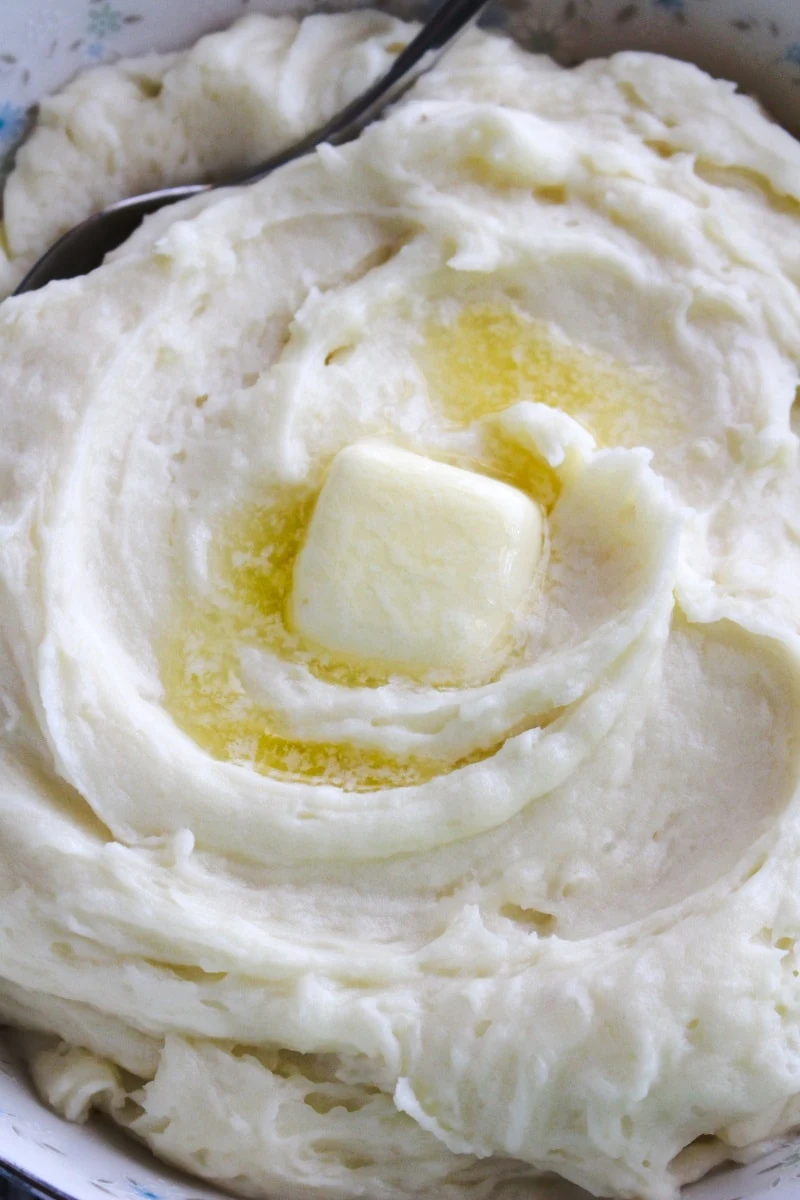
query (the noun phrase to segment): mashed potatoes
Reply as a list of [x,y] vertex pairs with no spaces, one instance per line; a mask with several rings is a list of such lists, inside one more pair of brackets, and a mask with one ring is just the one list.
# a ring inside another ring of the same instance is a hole
[[[158,217],[98,272],[3,304],[0,319],[0,1012],[18,1027],[40,1092],[73,1120],[99,1107],[166,1158],[243,1195],[294,1197],[544,1197],[553,1172],[597,1195],[672,1200],[680,1181],[797,1122],[800,1087],[800,607],[800,496],[793,414],[800,358],[800,147],[731,88],[686,65],[635,53],[565,71],[498,38],[473,34],[387,118],[344,149],[325,148],[249,189]],[[409,29],[372,13],[295,25],[255,17],[182,56],[92,72],[50,103],[8,189],[9,280],[56,230],[115,192],[216,168],[215,149],[251,158],[301,130],[370,78]],[[256,46],[293,44],[284,77],[262,70]],[[245,83],[235,96],[207,79],[221,63]],[[228,146],[203,134],[217,103]],[[63,198],[47,179],[64,170]]]

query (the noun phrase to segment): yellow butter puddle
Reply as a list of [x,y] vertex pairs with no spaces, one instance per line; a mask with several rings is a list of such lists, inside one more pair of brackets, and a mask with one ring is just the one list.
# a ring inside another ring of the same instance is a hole
[[[345,663],[310,657],[283,622],[294,559],[303,539],[315,497],[305,492],[267,502],[237,516],[222,530],[212,556],[213,599],[200,601],[183,597],[176,603],[170,627],[159,649],[164,706],[179,727],[215,759],[245,765],[261,774],[299,781],[334,784],[354,791],[424,782],[473,758],[450,763],[409,757],[402,759],[354,746],[302,742],[282,734],[279,714],[271,712],[249,696],[240,679],[239,651],[252,645],[295,661],[307,662],[318,676],[345,686],[371,686],[385,681]],[[485,757],[486,750],[472,757]]]
[[[159,651],[164,706],[179,727],[215,759],[243,764],[264,775],[362,790],[421,783],[470,762],[491,756],[496,747],[457,761],[391,757],[378,751],[345,745],[309,743],[291,739],[281,727],[280,716],[257,703],[247,692],[240,679],[239,652],[250,645],[308,666],[320,679],[346,687],[377,686],[387,681],[385,673],[314,654],[300,643],[285,622],[294,561],[304,538],[316,496],[308,489],[288,489],[228,518],[217,531],[210,562],[212,594],[203,597],[179,596]],[[429,326],[421,358],[432,395],[448,420],[465,424],[527,398],[559,406],[585,423],[596,436],[610,435],[626,405],[636,404],[637,389],[622,370],[554,341],[544,328],[499,305],[467,308],[454,323]],[[545,463],[503,436],[486,431],[484,462],[460,463],[515,484],[549,511],[559,497],[559,479]]]
[[644,373],[561,340],[544,323],[533,320],[505,303],[467,305],[453,321],[430,322],[419,357],[433,399],[440,404],[444,417],[459,426],[507,408],[523,399],[558,408],[581,423],[602,446],[651,445],[672,421],[662,393]]

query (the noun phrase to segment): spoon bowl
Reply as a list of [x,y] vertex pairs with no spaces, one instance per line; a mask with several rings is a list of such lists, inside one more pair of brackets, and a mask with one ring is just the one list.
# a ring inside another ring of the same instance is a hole
[[442,53],[479,15],[488,0],[444,0],[410,43],[401,51],[387,72],[325,124],[253,169],[225,180],[163,188],[116,202],[89,217],[62,235],[31,268],[15,290],[14,295],[36,290],[51,281],[84,275],[101,265],[106,255],[126,241],[146,217],[164,207],[219,187],[240,186],[256,182],[280,167],[312,151],[322,143],[340,145],[352,140],[438,62]]

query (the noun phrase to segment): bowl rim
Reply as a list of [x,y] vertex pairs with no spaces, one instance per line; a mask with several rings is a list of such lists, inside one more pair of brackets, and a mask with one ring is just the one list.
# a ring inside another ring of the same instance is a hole
[[[0,1154],[0,1189],[8,1186],[11,1192],[10,1200],[19,1200],[15,1195],[17,1190],[33,1200],[75,1200],[75,1193],[66,1191],[50,1183],[35,1172],[16,1164],[4,1156]],[[643,13],[646,7],[650,16],[650,7],[666,23],[667,13],[672,11],[664,0],[648,0],[648,3],[641,6]],[[536,36],[545,37],[552,34],[551,22],[543,20],[541,29],[533,30]],[[258,2],[244,11],[262,10],[268,6],[269,0]],[[200,1187],[208,1187],[208,1181],[197,1177],[192,1181],[199,1191]],[[797,1188],[797,1195],[800,1200],[800,1185],[787,1180],[788,1186]],[[674,12],[682,11],[683,7],[679,0],[675,0]],[[132,25],[124,27],[132,33],[138,33],[139,26]],[[75,65],[81,69],[91,64],[83,61],[78,63],[76,59]],[[622,8],[623,0],[613,6],[621,12],[626,10]],[[381,7],[381,0],[373,0],[370,6]],[[768,0],[769,3],[775,4],[776,8],[780,6],[782,0]],[[555,4],[550,4],[546,0],[543,9],[555,8]],[[793,0],[783,0],[787,5],[787,13]],[[280,6],[280,0],[272,0],[276,8]],[[597,6],[604,13],[606,6],[601,4]],[[663,5],[663,12],[658,11],[656,5]],[[162,1160],[154,1159],[155,1164],[162,1165]],[[763,0],[752,6],[758,9]],[[143,52],[138,50],[131,53],[139,54]],[[148,0],[148,7],[152,5],[152,0]],[[754,1195],[752,1200],[758,1200],[758,1196]],[[796,92],[800,97],[800,86]],[[127,58],[127,50],[122,56]],[[0,191],[3,183],[0,179]],[[795,3],[800,3],[800,0],[794,0]],[[766,1195],[760,1191],[758,1195]],[[139,6],[145,8],[144,3]]]
[[75,1200],[70,1194],[50,1184],[44,1180],[28,1171],[15,1165],[5,1158],[0,1158],[0,1184],[9,1184],[24,1191],[25,1195],[31,1197],[35,1200]]

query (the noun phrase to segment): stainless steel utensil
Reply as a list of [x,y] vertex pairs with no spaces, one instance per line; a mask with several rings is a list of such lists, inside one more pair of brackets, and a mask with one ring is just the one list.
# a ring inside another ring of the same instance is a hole
[[324,142],[337,145],[350,141],[436,63],[444,50],[479,14],[488,0],[445,0],[383,76],[321,127],[257,167],[232,178],[211,182],[163,188],[116,202],[81,222],[58,239],[34,265],[15,290],[15,294],[36,290],[52,280],[83,275],[100,265],[107,254],[125,241],[146,216],[165,206],[216,188],[243,185],[258,181],[279,167],[311,151]]

